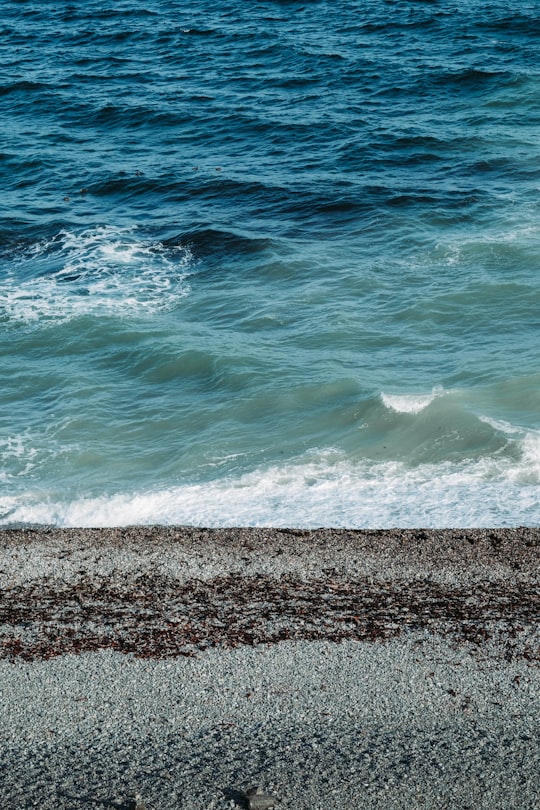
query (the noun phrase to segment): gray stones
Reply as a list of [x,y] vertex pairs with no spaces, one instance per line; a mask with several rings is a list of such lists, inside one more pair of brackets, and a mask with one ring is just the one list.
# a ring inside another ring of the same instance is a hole
[[246,797],[248,810],[270,810],[270,808],[274,808],[277,801],[277,799],[269,794],[265,794],[260,786],[255,786],[246,791]]
[[140,794],[136,792],[131,800],[130,799],[127,805],[128,810],[146,810],[146,807],[144,803]]

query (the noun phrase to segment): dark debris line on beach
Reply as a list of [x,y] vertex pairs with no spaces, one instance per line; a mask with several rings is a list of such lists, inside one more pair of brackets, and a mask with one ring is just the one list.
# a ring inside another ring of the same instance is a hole
[[336,576],[303,580],[291,575],[276,577],[260,574],[252,576],[232,575],[183,583],[163,576],[117,577],[68,584],[50,580],[37,580],[5,589],[0,595],[0,657],[42,660],[62,654],[111,649],[143,658],[164,658],[182,655],[191,656],[208,647],[228,648],[297,639],[339,641],[349,639],[364,641],[382,640],[415,630],[426,630],[462,641],[479,644],[494,636],[503,643],[504,655],[540,662],[540,648],[519,640],[528,628],[534,628],[540,620],[540,587],[535,583],[477,582],[470,586],[452,587],[428,580],[394,581],[350,580]]

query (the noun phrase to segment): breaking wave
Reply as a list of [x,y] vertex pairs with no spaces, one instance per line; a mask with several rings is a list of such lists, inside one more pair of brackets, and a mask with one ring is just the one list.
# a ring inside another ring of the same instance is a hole
[[187,278],[192,261],[191,252],[182,246],[170,247],[141,237],[136,228],[118,228],[111,226],[100,226],[79,233],[63,230],[51,239],[41,241],[24,250],[11,260],[8,272],[0,277],[0,315],[11,321],[30,323],[46,321],[66,321],[87,314],[121,316],[151,314],[174,307],[188,292]]
[[336,458],[337,452],[328,451],[317,459],[298,464],[276,465],[235,476],[229,476],[203,483],[193,483],[142,492],[122,493],[64,501],[26,495],[2,499],[0,506],[0,523],[4,525],[45,524],[60,526],[103,527],[129,525],[263,526],[312,528],[322,526],[357,528],[424,527],[429,528],[540,525],[540,433],[526,433],[522,441],[522,452],[519,460],[491,457],[470,461],[423,464],[412,468],[401,462],[353,462]]
[[418,414],[432,403],[436,397],[441,396],[444,392],[442,387],[434,387],[430,393],[424,394],[389,394],[381,393],[381,399],[386,408],[399,413],[403,413]]

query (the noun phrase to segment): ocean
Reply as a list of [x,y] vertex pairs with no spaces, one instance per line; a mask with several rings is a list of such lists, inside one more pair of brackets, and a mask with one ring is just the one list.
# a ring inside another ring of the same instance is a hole
[[0,27],[0,337],[0,525],[109,526],[160,524],[219,526],[451,527],[540,525],[540,0],[255,0],[251,2],[152,0],[3,0]]

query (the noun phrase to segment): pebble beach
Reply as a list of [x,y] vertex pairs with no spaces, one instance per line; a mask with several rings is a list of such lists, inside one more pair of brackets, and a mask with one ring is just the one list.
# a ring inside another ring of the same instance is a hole
[[540,367],[538,362],[540,219],[539,59],[540,1],[260,0],[256,3],[20,0],[1,4],[0,287],[0,810],[538,810],[540,804]]
[[540,799],[540,632],[539,529],[338,531],[322,530],[147,528],[64,530],[38,527],[0,532],[1,635],[0,643],[2,803],[5,808],[133,808],[139,803],[152,810],[247,807],[246,790],[257,785],[276,800],[276,808],[323,810],[327,808],[536,808]]

